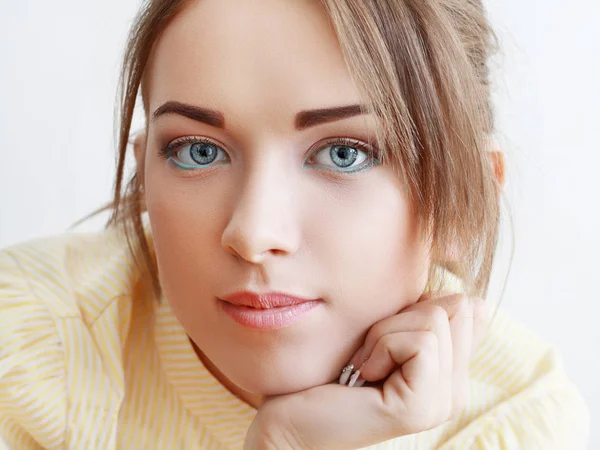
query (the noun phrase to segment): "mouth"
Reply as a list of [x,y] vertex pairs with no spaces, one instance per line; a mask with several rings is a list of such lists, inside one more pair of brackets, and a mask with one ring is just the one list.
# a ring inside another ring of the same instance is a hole
[[313,299],[298,297],[282,293],[271,293],[259,294],[248,291],[243,291],[219,299],[219,303],[224,312],[237,323],[249,328],[260,329],[277,329],[289,326],[297,322],[322,303],[322,299]]

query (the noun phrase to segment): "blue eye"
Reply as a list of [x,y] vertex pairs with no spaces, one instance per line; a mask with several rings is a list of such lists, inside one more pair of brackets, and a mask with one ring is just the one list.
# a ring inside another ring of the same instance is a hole
[[[346,138],[339,138],[327,143],[311,154],[305,162],[320,168],[345,173],[357,172],[382,163],[373,156],[374,150],[360,141]],[[216,163],[229,161],[229,157],[222,147],[218,145],[211,140],[203,137],[187,136],[176,140],[160,151],[162,156],[181,170],[195,170],[214,167]]]
[[205,138],[185,137],[170,144],[160,152],[171,162],[181,169],[200,169],[210,167],[216,161],[228,160],[228,156],[220,146]]
[[373,152],[367,146],[359,141],[343,138],[333,142],[329,145],[322,147],[310,156],[308,161],[320,167],[341,172],[356,172],[381,164],[372,154]]

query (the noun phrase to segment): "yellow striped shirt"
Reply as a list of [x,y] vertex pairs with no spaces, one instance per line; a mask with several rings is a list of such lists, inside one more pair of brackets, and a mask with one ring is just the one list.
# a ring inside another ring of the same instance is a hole
[[[165,300],[158,304],[141,297],[136,269],[123,237],[111,230],[87,234],[71,234],[28,242],[0,251],[0,449],[240,449],[256,410],[228,391],[202,364]],[[590,421],[588,409],[577,388],[566,378],[557,349],[499,310],[471,362],[467,407],[459,417],[436,428],[372,446],[368,449],[584,449],[589,435]]]

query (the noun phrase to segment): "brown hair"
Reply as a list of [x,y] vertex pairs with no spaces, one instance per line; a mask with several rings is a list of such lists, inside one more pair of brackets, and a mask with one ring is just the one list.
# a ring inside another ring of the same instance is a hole
[[[382,149],[380,158],[395,168],[409,194],[418,217],[432,244],[433,264],[429,274],[430,287],[440,286],[442,268],[448,268],[461,278],[468,294],[482,296],[486,294],[498,238],[500,188],[495,177],[487,146],[493,130],[493,120],[487,63],[495,38],[487,20],[480,0],[321,0],[335,30],[348,68],[366,103],[382,125],[376,132],[376,147]],[[136,172],[124,187],[124,170],[133,114],[140,88],[147,123],[149,113],[143,79],[146,65],[155,42],[172,18],[186,6],[190,0],[145,0],[131,28],[122,66],[116,127],[118,134],[117,171],[112,202],[105,208],[113,211],[106,227],[117,226],[124,231],[130,249],[145,279],[152,285],[156,294],[160,293],[156,262],[143,228],[141,184]],[[456,255],[451,262],[447,259],[452,251]]]

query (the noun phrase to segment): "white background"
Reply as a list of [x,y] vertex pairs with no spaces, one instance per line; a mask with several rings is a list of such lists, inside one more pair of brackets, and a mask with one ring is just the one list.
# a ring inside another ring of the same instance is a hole
[[[562,349],[567,374],[580,387],[592,412],[592,440],[589,448],[600,448],[600,296],[599,292],[600,270],[600,147],[596,133],[600,125],[600,2],[593,0],[489,0],[487,9],[502,43],[502,53],[494,59],[494,98],[497,110],[498,138],[507,153],[509,174],[505,193],[515,222],[515,253],[501,307]],[[138,0],[71,1],[65,0],[0,0],[0,248],[23,240],[59,233],[110,198],[113,173],[113,107],[120,59],[128,28],[138,5]],[[500,253],[501,260],[492,282],[491,301],[499,300],[510,241],[505,237]],[[80,230],[99,229],[103,220],[94,220]]]

